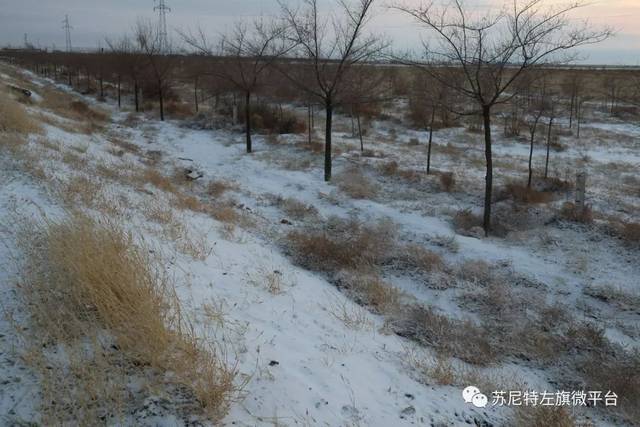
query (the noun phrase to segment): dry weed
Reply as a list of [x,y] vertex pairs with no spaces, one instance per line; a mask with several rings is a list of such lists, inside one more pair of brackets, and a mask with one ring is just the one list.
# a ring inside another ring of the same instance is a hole
[[237,190],[238,188],[237,184],[226,180],[212,180],[207,187],[207,195],[217,198],[221,197],[226,192],[232,190]]
[[395,245],[395,227],[389,220],[382,220],[374,224],[366,225],[352,218],[348,220],[333,217],[320,229],[309,228],[299,231],[288,233],[287,240],[293,256],[298,263],[308,268],[331,273],[346,268],[354,269],[378,264],[386,257],[388,252]]
[[377,193],[377,187],[364,175],[360,169],[356,168],[350,168],[336,177],[335,181],[339,189],[354,199],[371,199],[375,197]]
[[21,104],[14,100],[6,93],[0,93],[0,132],[15,133],[21,134],[42,133],[42,126],[30,116],[25,108]]
[[513,421],[516,426],[523,427],[578,427],[576,421],[573,415],[568,408],[560,406],[518,406],[515,410]]
[[[151,252],[134,241],[133,237],[105,218],[98,222],[75,212],[60,222],[44,222],[24,233],[21,243],[24,252],[30,259],[22,288],[34,327],[30,333],[32,361],[47,362],[41,369],[45,396],[42,409],[45,418],[54,424],[71,422],[90,423],[105,417],[121,416],[131,397],[128,385],[132,375],[154,387],[163,386],[169,389],[182,389],[196,398],[209,417],[218,420],[225,414],[235,393],[235,369],[229,368],[214,347],[207,344],[193,334],[193,330],[182,314],[171,282],[150,256]],[[60,357],[50,357],[57,349],[61,349]]]

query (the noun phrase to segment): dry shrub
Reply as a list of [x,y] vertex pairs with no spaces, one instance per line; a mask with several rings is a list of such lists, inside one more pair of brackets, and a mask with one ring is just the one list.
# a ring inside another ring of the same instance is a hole
[[424,272],[428,272],[442,270],[445,266],[444,262],[441,255],[435,252],[429,250],[420,245],[414,244],[408,244],[401,249],[398,254],[394,256],[394,261],[400,264],[400,267],[415,269]]
[[329,304],[325,308],[329,314],[344,324],[348,328],[354,330],[370,330],[373,326],[373,322],[369,319],[369,314],[366,309],[353,303],[347,299],[337,295],[334,297],[329,299]]
[[[228,367],[214,347],[194,335],[193,330],[182,314],[178,301],[168,276],[151,257],[149,249],[137,244],[131,235],[105,219],[98,222],[76,213],[58,222],[44,222],[26,232],[21,240],[23,250],[29,259],[22,289],[33,325],[30,331],[31,361],[41,362],[44,397],[42,411],[47,424],[92,423],[105,417],[119,417],[125,415],[127,405],[135,404],[128,384],[134,378],[149,387],[165,387],[169,396],[181,389],[180,394],[197,400],[208,416],[216,420],[224,416],[234,395],[236,371]],[[61,352],[55,357],[51,357],[57,350]],[[143,385],[141,393],[147,393]]]
[[621,222],[615,226],[614,229],[617,235],[628,245],[632,246],[640,244],[640,223],[636,222]]
[[187,104],[174,100],[169,100],[165,105],[165,112],[173,118],[178,119],[185,119],[191,117],[194,113],[191,104]]
[[149,203],[144,206],[142,211],[146,219],[155,223],[163,225],[173,224],[175,221],[174,217],[174,213],[171,207],[161,201],[162,200],[153,199],[153,201],[149,201]]
[[5,93],[0,93],[0,132],[15,133],[21,134],[38,133],[42,132],[42,128],[40,124],[33,119],[27,112],[25,108],[21,104],[9,97],[9,95]]
[[457,212],[453,219],[453,223],[455,231],[462,235],[470,230],[475,227],[482,227],[482,219],[479,215],[473,214],[470,209],[465,209]]
[[226,192],[230,190],[237,190],[238,187],[236,183],[224,180],[213,180],[208,184],[207,189],[207,194],[213,197],[217,198],[221,196]]
[[485,261],[480,259],[474,260],[466,260],[458,267],[458,276],[464,280],[477,283],[488,284],[492,282],[494,278],[493,269],[491,265]]
[[319,211],[312,205],[306,204],[294,198],[289,197],[285,199],[280,203],[280,207],[286,215],[294,219],[301,220],[310,217],[317,217]]
[[618,307],[623,311],[634,310],[640,311],[640,294],[638,291],[632,292],[616,287],[609,285],[600,286],[594,285],[589,285],[584,288],[584,293],[594,298],[614,305]]
[[361,153],[362,158],[363,157],[376,158],[382,158],[386,157],[384,153],[380,151],[369,149],[364,149]]
[[177,191],[176,187],[171,179],[162,174],[155,169],[151,168],[146,168],[139,177],[139,180],[143,183],[148,183],[163,191],[172,193]]
[[296,134],[303,133],[307,130],[306,122],[298,117],[295,113],[279,108],[275,108],[265,104],[259,104],[252,107],[252,122],[253,128],[259,131],[265,131],[269,133],[286,134]]
[[612,408],[627,418],[631,425],[640,425],[640,407],[638,403],[640,399],[640,351],[619,349],[615,354],[605,349],[598,351],[590,351],[586,361],[577,366],[586,383],[586,390],[602,390],[603,394],[610,390],[618,395],[617,407]]
[[50,88],[47,88],[41,91],[43,99],[41,106],[57,115],[71,120],[78,121],[83,123],[83,128],[76,130],[89,133],[102,127],[109,118],[109,113],[103,110],[92,107],[72,95],[65,92]]
[[467,320],[461,320],[450,318],[445,315],[439,314],[429,307],[415,305],[403,307],[401,315],[392,320],[391,328],[396,334],[413,340],[423,345],[427,345],[434,348],[439,354],[458,358],[462,361],[476,365],[486,365],[498,361],[501,355],[490,341],[488,329],[477,325]]
[[567,202],[563,204],[560,213],[560,217],[565,220],[575,222],[586,224],[589,224],[593,222],[593,213],[591,207],[588,205],[581,209],[572,202]]
[[334,179],[339,189],[354,199],[371,199],[375,197],[377,193],[377,187],[364,175],[360,169],[356,168],[349,168]]
[[380,167],[380,172],[385,176],[392,176],[397,174],[398,172],[399,166],[397,161],[394,160],[383,163]]
[[84,175],[79,175],[70,178],[56,186],[56,190],[60,198],[69,206],[74,206],[78,202],[87,207],[91,207],[97,194],[100,192],[100,185],[96,180]]
[[139,154],[140,152],[140,148],[136,145],[130,142],[122,140],[121,138],[115,137],[110,137],[108,141],[120,149],[126,152],[128,152],[132,154]]
[[22,152],[27,143],[26,138],[22,135],[15,133],[0,133],[0,148],[8,150],[12,155],[17,156]]
[[230,200],[226,200],[216,203],[209,207],[208,212],[210,216],[219,221],[229,225],[237,225],[240,221],[242,219],[240,214],[236,208],[234,202]]
[[338,286],[345,289],[354,297],[356,301],[371,308],[378,313],[390,313],[397,312],[400,303],[401,293],[398,289],[383,280],[378,274],[368,271],[361,267],[359,270],[344,270],[339,273],[337,277]]
[[395,244],[395,228],[391,222],[385,219],[370,225],[366,225],[352,218],[347,221],[333,216],[321,229],[308,228],[287,234],[287,241],[293,256],[300,265],[317,271],[334,272],[343,269],[353,269],[378,264],[386,257],[388,252]]
[[541,191],[526,186],[526,185],[515,183],[508,183],[497,198],[500,199],[510,199],[520,203],[531,204],[548,203],[553,200],[553,195],[551,192]]
[[181,193],[175,193],[171,199],[171,206],[181,210],[189,210],[195,212],[205,213],[208,211],[208,207],[201,202],[197,197]]
[[538,405],[536,406],[519,406],[515,409],[513,421],[514,425],[521,427],[575,427],[578,425],[574,417],[571,413],[568,408],[560,406],[544,406]]
[[574,186],[573,182],[554,177],[549,177],[544,179],[540,183],[540,187],[541,185],[543,191],[550,192],[566,192],[572,190]]
[[453,172],[439,172],[439,176],[440,184],[442,188],[443,191],[447,192],[451,192],[454,188],[456,184],[456,181],[455,176]]

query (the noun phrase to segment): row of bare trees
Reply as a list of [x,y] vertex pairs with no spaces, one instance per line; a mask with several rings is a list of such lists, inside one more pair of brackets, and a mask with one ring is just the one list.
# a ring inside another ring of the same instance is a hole
[[[528,182],[531,186],[533,146],[541,121],[548,121],[546,176],[552,125],[557,113],[558,93],[552,90],[543,70],[574,60],[576,48],[601,41],[610,36],[610,29],[595,30],[586,23],[580,25],[570,20],[570,14],[583,5],[579,2],[547,7],[544,0],[508,0],[500,11],[482,15],[461,0],[454,0],[447,5],[402,3],[392,7],[414,19],[428,34],[419,54],[390,54],[386,39],[367,31],[377,0],[336,0],[332,7],[322,11],[319,0],[299,0],[295,6],[280,0],[280,17],[235,25],[233,31],[214,42],[203,29],[179,32],[180,38],[191,50],[191,55],[179,54],[159,45],[152,25],[141,21],[134,28],[133,35],[108,42],[109,51],[90,55],[56,53],[36,61],[54,67],[56,75],[65,72],[69,84],[79,85],[82,73],[89,89],[92,79],[98,82],[103,97],[103,81],[116,82],[118,105],[122,103],[121,89],[124,81],[129,85],[136,111],[140,108],[139,91],[157,97],[161,120],[165,119],[165,102],[177,80],[192,82],[196,111],[204,98],[232,93],[243,98],[246,152],[252,153],[252,105],[259,93],[273,100],[284,97],[310,106],[319,104],[324,111],[324,179],[330,181],[332,174],[332,138],[334,113],[339,110],[356,118],[363,147],[360,117],[367,105],[394,97],[393,80],[383,70],[379,59],[388,59],[414,70],[416,77],[409,89],[411,102],[419,107],[421,117],[414,118],[429,132],[427,171],[431,170],[431,146],[436,125],[448,126],[453,117],[482,117],[486,169],[485,180],[483,227],[487,236],[491,229],[491,210],[493,187],[493,124],[497,110],[507,103],[517,109],[521,99],[526,101],[525,113],[530,139],[529,171]],[[570,126],[580,119],[582,106],[587,99],[580,79],[570,79],[561,86],[569,98]],[[264,86],[276,80],[276,87],[290,89],[287,95],[274,90],[264,94]],[[616,87],[609,90],[612,111],[621,97]]]

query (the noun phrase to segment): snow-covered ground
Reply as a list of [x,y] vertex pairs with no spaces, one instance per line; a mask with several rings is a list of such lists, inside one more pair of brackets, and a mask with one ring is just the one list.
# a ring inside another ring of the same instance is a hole
[[[439,252],[452,270],[469,261],[484,260],[494,272],[519,281],[507,284],[516,292],[533,292],[549,305],[560,304],[581,320],[586,319],[605,329],[607,339],[633,349],[640,343],[640,312],[620,310],[584,294],[585,287],[609,286],[637,296],[640,273],[640,254],[597,230],[569,224],[545,225],[543,220],[502,237],[476,238],[456,234],[450,218],[460,209],[480,210],[483,169],[472,160],[483,155],[478,136],[461,129],[446,129],[435,134],[434,167],[456,172],[457,188],[452,194],[438,190],[437,178],[427,177],[416,184],[376,173],[378,166],[395,159],[402,169],[425,170],[425,147],[408,145],[409,137],[425,138],[425,134],[378,122],[366,138],[366,148],[378,151],[384,159],[361,156],[356,141],[340,129],[348,127],[347,118],[339,118],[335,144],[344,151],[335,160],[336,177],[357,163],[378,190],[372,199],[352,199],[333,184],[322,181],[321,157],[295,145],[296,136],[281,136],[279,145],[267,144],[267,138],[255,136],[255,153],[245,155],[243,134],[235,130],[197,130],[177,121],[160,122],[143,115],[132,117],[108,104],[99,105],[112,113],[112,122],[104,132],[91,135],[72,133],[52,125],[46,125],[46,139],[60,147],[60,151],[46,151],[40,161],[50,182],[88,173],[100,183],[94,198],[114,203],[115,215],[142,236],[160,246],[168,272],[175,277],[180,300],[194,318],[203,336],[213,334],[229,343],[230,361],[237,362],[246,384],[243,400],[233,405],[223,424],[246,426],[262,425],[379,426],[426,425],[509,425],[510,410],[498,407],[477,408],[463,401],[461,385],[440,385],[421,376],[409,359],[415,354],[433,358],[434,352],[389,331],[384,316],[371,313],[338,290],[328,277],[302,268],[288,255],[281,241],[288,232],[333,217],[356,217],[366,224],[389,218],[397,227],[399,239]],[[599,213],[638,219],[640,192],[635,180],[635,194],[610,191],[625,176],[637,176],[640,127],[628,124],[598,123],[584,125],[585,142],[566,141],[570,149],[553,155],[551,171],[560,177],[588,155],[590,201]],[[168,195],[149,184],[138,186],[126,180],[111,179],[95,172],[100,165],[126,174],[145,169],[151,155],[160,160],[153,166],[170,177],[187,169],[202,172],[203,178],[182,185],[181,190],[206,204],[231,203],[252,224],[231,231],[211,216],[169,206]],[[407,300],[430,307],[449,317],[476,320],[479,314],[463,303],[485,291],[465,282],[442,289],[424,283],[419,277],[384,269],[384,279],[404,291]],[[4,343],[0,376],[8,382],[0,388],[0,408],[15,420],[37,420],[37,380],[11,354]],[[3,219],[16,207],[35,206],[46,213],[55,212],[59,203],[44,183],[27,176],[9,159],[2,159],[0,209]],[[486,369],[538,390],[557,390],[558,382],[542,367],[511,358]],[[496,156],[504,162],[498,165],[499,183],[526,176],[527,143],[497,139]],[[2,230],[6,247],[0,247],[2,298],[9,311],[17,310],[11,254],[15,253],[10,230]],[[187,231],[178,241],[171,241],[147,214],[158,203],[168,210]],[[317,219],[292,220],[273,201],[276,197],[296,199],[317,209]],[[617,425],[623,422],[591,407],[580,413],[600,425]],[[208,183],[230,181],[235,186],[217,199],[206,192]],[[200,242],[204,256],[194,256],[180,248],[180,239]],[[88,165],[77,171],[64,158],[64,152],[76,152]],[[9,343],[15,334],[7,321],[0,324],[0,341]],[[301,170],[281,166],[282,159],[311,162]],[[211,306],[224,315],[215,329],[207,318]],[[53,83],[25,73],[37,90]],[[115,140],[126,141],[136,147],[119,153]],[[622,172],[612,175],[602,168],[614,161]],[[541,145],[535,149],[536,165],[540,168],[544,150]],[[436,244],[445,236],[452,239],[454,250]],[[269,290],[267,279],[278,280],[278,291]],[[447,143],[461,155],[444,154]],[[618,133],[631,138],[615,145]],[[39,112],[39,97],[29,110]],[[345,321],[345,316],[359,319],[355,325]],[[395,127],[396,139],[388,138],[390,128]],[[178,421],[166,414],[165,425]],[[591,137],[595,131],[606,144]]]

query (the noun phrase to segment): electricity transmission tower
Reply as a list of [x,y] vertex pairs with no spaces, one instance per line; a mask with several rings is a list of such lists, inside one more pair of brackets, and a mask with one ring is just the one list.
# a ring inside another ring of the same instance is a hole
[[168,47],[168,38],[166,17],[166,13],[172,10],[166,5],[165,0],[154,0],[157,2],[157,6],[154,7],[154,11],[158,11],[159,17],[158,27],[157,32],[157,39],[159,46],[159,50],[164,53]]
[[72,51],[71,36],[71,29],[73,28],[70,24],[68,15],[65,15],[65,19],[62,21],[64,25],[63,24],[63,29],[65,29],[66,37],[66,49],[67,53]]

